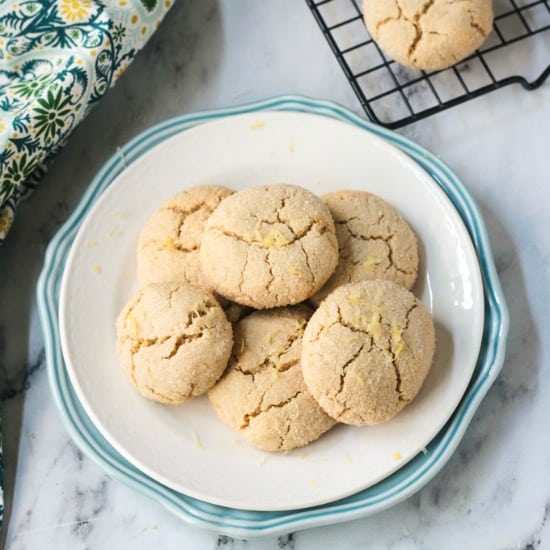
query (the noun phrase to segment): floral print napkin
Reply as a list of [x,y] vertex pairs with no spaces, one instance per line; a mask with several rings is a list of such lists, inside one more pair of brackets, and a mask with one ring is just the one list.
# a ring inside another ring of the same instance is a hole
[[[4,240],[13,220],[17,204],[38,182],[48,161],[63,144],[73,129],[116,81],[159,24],[165,14],[171,6],[172,0],[0,0],[0,244]],[[3,514],[1,431],[0,433],[0,526]]]
[[116,81],[159,24],[174,0],[0,0],[0,244],[5,237],[13,220],[17,204],[38,182],[48,161],[63,144],[76,125]]

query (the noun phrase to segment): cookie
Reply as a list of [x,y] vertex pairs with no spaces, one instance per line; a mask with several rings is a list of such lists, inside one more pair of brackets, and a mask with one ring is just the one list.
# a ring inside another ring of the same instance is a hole
[[294,304],[303,301],[320,289],[335,269],[338,257],[338,249],[333,220],[327,207],[320,199],[305,189],[293,185],[279,184],[245,189],[225,199],[212,214],[205,225],[200,251],[201,264],[205,275],[216,292],[238,303],[260,309]]
[[325,414],[306,388],[301,371],[300,359],[303,331],[311,312],[302,305],[286,308],[255,312],[239,322],[235,327],[235,342],[233,352],[228,368],[221,379],[208,393],[211,402],[222,421],[242,434],[251,445],[266,451],[286,451],[303,446],[315,440],[334,425],[335,421]]
[[364,191],[339,191],[322,195],[321,199],[327,204],[335,222],[339,251],[339,261],[334,273],[320,291],[311,298],[316,305],[335,289],[343,284],[379,278],[391,280],[409,289],[413,286],[417,276],[418,266],[418,253],[416,237],[409,225],[396,210],[378,196]]
[[146,398],[163,403],[180,404],[207,391],[222,375],[230,356],[233,342],[231,326],[220,306],[209,292],[185,282],[153,283],[141,289],[128,303],[117,318],[117,350],[120,361],[134,386]]
[[463,0],[459,1],[439,0],[424,1],[416,0],[364,0],[363,9],[366,26],[372,37],[387,55],[404,65],[428,71],[444,69],[460,61],[475,51],[485,40],[491,31],[493,22],[492,0]]
[[340,422],[356,425],[373,425],[388,421],[404,408],[418,393],[430,369],[435,349],[435,332],[430,314],[410,291],[391,281],[374,280],[350,284],[338,288],[324,300],[311,318],[305,330],[301,358],[304,378],[308,389],[326,412]]
[[156,282],[186,281],[210,290],[200,267],[199,252],[200,243],[205,221],[222,200],[234,192],[224,187],[204,185],[196,187],[176,194],[157,209],[147,221],[140,234],[137,251],[137,268],[138,280],[142,286]]

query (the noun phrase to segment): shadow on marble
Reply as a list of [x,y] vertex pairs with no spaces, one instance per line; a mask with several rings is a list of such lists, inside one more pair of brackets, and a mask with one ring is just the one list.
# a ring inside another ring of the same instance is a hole
[[[487,205],[482,204],[483,215],[487,224],[495,259],[497,270],[510,313],[510,330],[508,338],[506,357],[502,371],[490,392],[505,406],[521,402],[537,389],[538,370],[543,366],[540,356],[541,344],[538,337],[538,331],[533,318],[526,289],[523,268],[517,248],[505,226],[496,218]],[[503,409],[502,421],[506,422],[506,414],[515,414],[512,410]]]
[[16,473],[16,466],[18,458],[18,451],[21,435],[21,431],[23,411],[23,396],[19,394],[10,399],[9,402],[4,403],[2,409],[2,419],[3,429],[2,433],[3,455],[3,467],[2,471],[3,479],[4,503],[4,511],[2,525],[0,529],[0,548],[6,548],[6,543],[8,528],[14,503],[13,501]]
[[479,407],[467,431],[454,456],[444,470],[446,476],[439,475],[436,480],[440,480],[438,491],[447,485],[450,478],[455,486],[463,476],[464,483],[473,476],[467,471],[473,467],[479,470],[478,474],[483,477],[491,475],[493,471],[491,462],[499,459],[502,452],[502,441],[508,438],[507,432],[513,429],[514,422],[521,414],[537,387],[538,371],[541,367],[540,354],[540,343],[537,337],[537,331],[527,296],[524,275],[517,246],[508,229],[495,215],[489,205],[482,203],[480,205],[487,227],[499,277],[510,313],[510,330],[507,342],[505,361],[501,372]]
[[182,0],[175,3],[157,31],[120,80],[94,111],[86,129],[88,135],[102,136],[102,140],[89,144],[81,140],[82,144],[97,157],[100,150],[105,159],[120,146],[151,125],[180,114],[205,107],[204,98],[216,92],[219,87],[219,69],[226,39],[218,0]]

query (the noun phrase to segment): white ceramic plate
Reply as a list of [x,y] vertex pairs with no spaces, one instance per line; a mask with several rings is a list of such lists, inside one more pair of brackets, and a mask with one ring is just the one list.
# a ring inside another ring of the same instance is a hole
[[[310,114],[281,112],[235,116],[200,125],[175,136],[150,150],[119,175],[90,210],[73,244],[64,273],[60,299],[60,326],[63,354],[75,391],[89,416],[111,445],[140,470],[171,488],[210,503],[246,510],[289,510],[327,503],[359,491],[390,475],[421,451],[451,416],[466,389],[477,360],[483,327],[484,299],[479,267],[471,241],[458,213],[433,179],[408,157],[387,142],[350,124]],[[130,384],[116,359],[114,325],[116,316],[137,286],[135,271],[135,249],[139,230],[155,208],[175,192],[200,184],[218,184],[240,189],[251,185],[285,182],[301,185],[319,194],[336,189],[364,189],[382,196],[400,210],[419,236],[421,259],[419,278],[414,290],[434,316],[438,346],[433,367],[417,399],[391,422],[375,427],[338,426],[307,448],[280,455],[267,455],[248,446],[239,436],[220,422],[204,396],[179,407],[162,406],[141,398]]]

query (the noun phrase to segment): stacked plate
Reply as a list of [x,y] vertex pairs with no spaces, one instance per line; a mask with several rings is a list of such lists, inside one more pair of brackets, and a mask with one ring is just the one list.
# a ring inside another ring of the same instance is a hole
[[[176,117],[143,133],[117,152],[97,174],[77,208],[50,244],[38,286],[39,305],[46,346],[50,383],[61,416],[76,444],[111,475],[160,502],[181,518],[200,527],[243,538],[275,534],[367,516],[398,503],[419,489],[442,468],[456,447],[478,405],[502,367],[508,318],[482,219],[466,189],[447,167],[425,150],[405,138],[371,124],[340,107],[327,102],[287,96],[241,107]],[[204,397],[178,407],[164,406],[144,400],[130,386],[116,360],[114,321],[119,310],[136,289],[135,250],[139,230],[156,206],[176,192],[199,184],[218,184],[236,189],[274,182],[296,183],[318,194],[337,189],[364,189],[380,195],[398,209],[417,232],[421,246],[421,270],[414,290],[435,318],[438,343],[434,365],[418,398],[391,422],[375,427],[338,426],[309,447],[282,455],[269,455],[251,448],[219,420]]]

